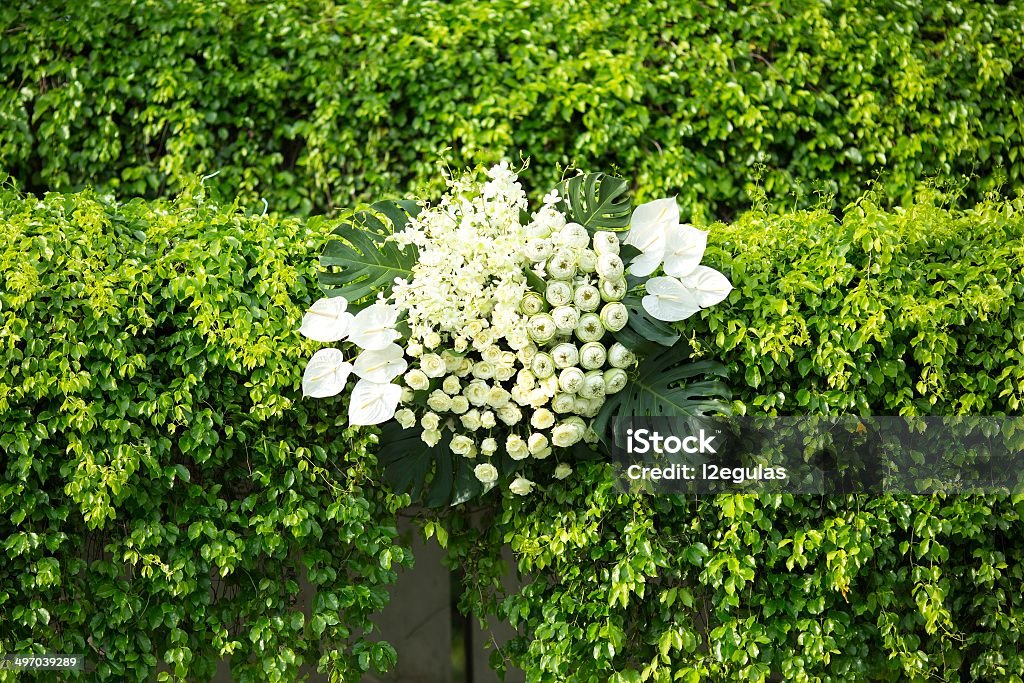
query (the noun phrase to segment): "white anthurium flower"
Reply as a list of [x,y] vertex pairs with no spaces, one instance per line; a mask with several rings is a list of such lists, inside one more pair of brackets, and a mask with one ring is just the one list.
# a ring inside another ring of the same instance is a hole
[[342,352],[335,348],[325,348],[316,352],[307,364],[304,372],[302,381],[303,395],[316,398],[323,398],[336,395],[343,390],[353,369],[353,365],[345,361]]
[[681,284],[692,293],[694,298],[701,308],[706,308],[719,303],[725,299],[732,290],[732,286],[728,279],[721,272],[706,266],[698,266],[688,275],[680,279]]
[[647,295],[642,298],[642,305],[647,312],[658,320],[669,322],[684,320],[698,312],[700,307],[696,294],[677,279],[670,277],[655,277],[647,281],[646,286]]
[[634,246],[642,252],[631,261],[629,271],[632,275],[643,277],[651,274],[660,266],[664,259],[669,231],[679,224],[679,210],[675,198],[664,198],[640,205],[634,211],[631,217],[631,226],[624,244]]
[[388,383],[406,371],[408,364],[404,357],[402,348],[395,344],[391,344],[380,350],[364,350],[357,358],[354,364],[354,372],[359,378],[376,383]]
[[371,382],[365,379],[360,379],[351,392],[349,410],[349,425],[377,425],[390,419],[395,415],[402,393],[402,387],[396,384]]
[[664,259],[664,271],[668,276],[682,277],[693,273],[700,263],[707,245],[707,237],[708,233],[688,225],[677,225],[669,231],[667,238]]
[[394,328],[397,323],[398,309],[394,306],[382,303],[375,303],[356,314],[350,326],[349,335],[349,340],[364,350],[383,350],[402,335]]
[[354,316],[346,311],[348,303],[344,297],[324,297],[314,302],[304,316],[299,331],[303,335],[313,340],[326,343],[342,340],[349,332],[350,325]]

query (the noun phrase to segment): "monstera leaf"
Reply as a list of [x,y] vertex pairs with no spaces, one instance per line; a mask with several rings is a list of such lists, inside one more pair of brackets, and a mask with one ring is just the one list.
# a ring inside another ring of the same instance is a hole
[[557,207],[573,222],[579,223],[592,233],[601,230],[623,230],[629,225],[632,207],[626,180],[601,173],[584,173],[562,182],[558,189],[562,198]]
[[665,349],[657,349],[659,345],[663,347],[671,347],[680,339],[681,335],[673,326],[650,315],[642,305],[642,297],[635,295],[630,295],[621,300],[628,312],[628,321],[626,327],[615,333],[615,339],[631,350],[642,355],[653,353],[662,353]]
[[350,310],[359,309],[359,303],[372,299],[380,291],[388,295],[396,277],[410,278],[418,254],[413,246],[403,248],[393,241],[386,241],[387,237],[403,229],[411,216],[416,216],[420,207],[413,201],[382,201],[371,205],[369,209],[355,212],[336,227],[320,258],[320,262],[324,269],[319,276],[320,286],[328,296],[342,296],[350,302]]
[[407,493],[429,507],[454,506],[472,499],[483,492],[483,486],[475,476],[473,470],[473,461],[451,452],[447,445],[451,435],[447,435],[433,448],[420,439],[421,431],[418,427],[404,429],[393,419],[381,426],[380,444],[378,450],[378,461],[384,468],[385,477],[394,492]]
[[607,397],[606,401],[594,422],[593,429],[603,437],[607,437],[607,429],[612,417],[693,417],[728,414],[731,394],[726,384],[717,378],[726,376],[725,365],[710,361],[690,362],[678,346],[659,354],[653,355],[643,362],[623,390]]

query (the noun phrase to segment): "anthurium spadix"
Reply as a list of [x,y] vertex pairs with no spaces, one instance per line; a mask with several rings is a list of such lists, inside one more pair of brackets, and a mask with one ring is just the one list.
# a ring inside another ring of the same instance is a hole
[[343,390],[353,369],[353,365],[345,361],[342,352],[335,348],[325,348],[316,352],[307,364],[302,380],[303,394],[310,397],[323,398],[336,395]]
[[349,328],[354,316],[346,311],[348,303],[344,297],[325,297],[316,301],[304,315],[299,331],[303,335],[313,340],[321,342],[334,342],[344,339],[349,332]]
[[398,406],[402,392],[402,387],[396,384],[371,382],[365,379],[360,379],[352,390],[349,407],[349,425],[376,425],[391,419],[394,415]]
[[398,316],[398,309],[394,306],[382,303],[376,303],[359,312],[352,320],[349,331],[349,341],[365,350],[382,350],[392,343],[402,335],[395,329]]
[[364,350],[357,358],[354,364],[354,372],[360,378],[371,382],[382,383],[388,383],[406,371],[408,364],[404,357],[404,353],[401,347],[396,344],[391,344],[380,350]]

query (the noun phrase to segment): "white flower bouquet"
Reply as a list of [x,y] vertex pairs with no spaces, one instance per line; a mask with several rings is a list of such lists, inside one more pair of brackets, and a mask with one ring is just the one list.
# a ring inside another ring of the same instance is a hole
[[513,494],[529,494],[549,461],[550,477],[561,480],[572,474],[571,461],[590,456],[599,448],[612,415],[695,415],[722,410],[727,393],[721,382],[700,377],[722,373],[714,363],[686,363],[686,351],[664,353],[681,338],[671,325],[725,299],[732,287],[719,271],[700,265],[708,233],[679,223],[679,209],[673,197],[631,207],[624,180],[599,173],[576,175],[548,193],[533,213],[515,173],[505,162],[486,171],[449,180],[449,192],[435,205],[409,201],[376,203],[351,215],[336,228],[321,257],[321,285],[327,295],[313,304],[304,318],[299,332],[316,341],[338,345],[320,349],[307,364],[303,379],[304,395],[321,398],[342,394],[356,375],[348,396],[348,424],[382,426],[380,459],[394,488],[420,494],[428,505],[463,502],[503,481]]

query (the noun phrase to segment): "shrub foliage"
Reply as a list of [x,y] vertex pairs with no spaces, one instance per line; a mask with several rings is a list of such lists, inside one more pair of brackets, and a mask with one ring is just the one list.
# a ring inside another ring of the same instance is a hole
[[[454,561],[466,567],[468,585],[462,604],[477,613],[495,612],[519,627],[522,635],[493,658],[497,665],[517,664],[535,681],[797,681],[982,680],[1021,681],[1020,633],[1024,630],[1024,496],[863,496],[723,495],[711,498],[633,497],[616,494],[603,465],[582,466],[574,484],[554,483],[535,497],[508,499],[481,522],[448,521]],[[730,367],[737,401],[748,411],[893,415],[1020,414],[1024,380],[1024,202],[984,203],[967,212],[950,212],[928,197],[904,210],[885,212],[868,196],[847,208],[841,223],[822,210],[773,216],[754,211],[732,225],[713,225],[707,260],[729,276],[737,289],[725,303],[684,324],[696,355],[723,359]],[[502,543],[514,549],[525,584],[509,596],[497,591]]]
[[[0,189],[0,648],[0,652],[82,653],[95,669],[85,677],[96,681],[206,680],[222,656],[231,659],[236,681],[296,681],[302,665],[321,666],[339,680],[354,680],[361,671],[386,668],[394,659],[394,650],[365,636],[370,614],[387,602],[385,586],[408,556],[396,542],[393,512],[400,502],[372,483],[373,458],[366,436],[347,429],[339,402],[300,400],[300,370],[313,348],[296,334],[297,321],[316,294],[312,260],[327,234],[321,225],[217,209],[191,193],[172,203],[116,202],[92,193],[28,198]],[[298,600],[302,584],[316,593],[309,608]]]
[[1020,0],[967,3],[948,1],[789,3],[680,2],[669,0],[522,2],[349,2],[293,0],[205,2],[46,0],[5,4],[0,13],[0,165],[31,190],[76,188],[85,183],[116,188],[123,196],[167,196],[199,174],[221,172],[214,182],[253,207],[265,196],[275,210],[304,213],[343,207],[437,183],[436,153],[448,145],[454,167],[528,155],[539,170],[539,186],[554,186],[559,164],[622,171],[653,197],[678,194],[686,212],[721,217],[744,205],[758,164],[769,192],[812,206],[819,190],[836,196],[841,207],[877,178],[886,198],[905,201],[925,177],[969,178],[964,189],[972,201],[994,187],[1019,188],[1024,184],[1024,45],[1020,40]]

